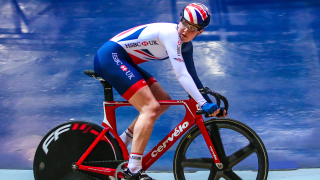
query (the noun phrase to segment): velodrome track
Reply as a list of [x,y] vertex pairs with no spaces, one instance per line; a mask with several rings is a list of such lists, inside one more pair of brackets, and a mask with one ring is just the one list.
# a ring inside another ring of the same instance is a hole
[[[275,171],[270,171],[269,174],[268,179],[271,180],[319,180],[320,178],[320,169],[299,169],[297,170]],[[33,173],[32,171],[28,170],[0,170],[0,175],[1,179],[6,180],[34,180]],[[163,172],[159,173],[148,173],[151,177],[156,179],[159,180],[174,180],[173,173],[168,173]],[[193,173],[187,173],[186,178],[192,179],[194,180],[199,179],[203,180],[208,178],[206,177],[208,177],[206,172],[197,172]],[[241,178],[245,180],[248,179],[253,179],[252,175],[256,174],[249,171],[238,171],[240,172],[236,172]]]
[[[194,55],[197,72],[203,84],[226,96],[230,102],[229,118],[238,120],[248,125],[258,133],[267,148],[271,170],[282,169],[300,169],[285,171],[270,171],[270,180],[283,177],[293,179],[302,176],[309,180],[313,178],[319,179],[319,169],[302,169],[304,168],[320,168],[320,67],[319,63],[320,45],[320,0],[198,0],[207,5],[212,13],[212,22],[204,32],[194,40]],[[34,153],[42,137],[52,128],[71,119],[79,119],[101,124],[103,117],[102,105],[103,95],[101,84],[83,74],[84,70],[93,68],[93,58],[98,48],[117,33],[142,24],[157,22],[178,22],[180,10],[189,2],[176,0],[67,0],[0,0],[0,169],[26,169],[30,171],[0,170],[0,180],[20,177],[20,180],[31,177]],[[141,67],[152,74],[160,83],[173,99],[184,99],[188,97],[176,78],[169,61],[143,63]],[[177,124],[184,114],[183,110],[171,107],[155,125],[153,134],[147,148],[152,148]],[[175,146],[151,167],[151,171],[172,171],[172,162]],[[135,117],[135,110],[124,109],[125,113],[118,113],[118,129],[120,134]],[[201,147],[192,153],[201,154]],[[226,145],[232,147],[232,137]],[[155,177],[170,175],[157,173]],[[115,93],[115,99],[122,99]]]

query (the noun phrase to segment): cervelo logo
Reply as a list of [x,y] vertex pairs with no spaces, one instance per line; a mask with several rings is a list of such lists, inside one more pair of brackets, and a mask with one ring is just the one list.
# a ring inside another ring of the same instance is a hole
[[121,70],[126,72],[126,75],[131,81],[132,77],[135,77],[133,73],[129,70],[127,68],[118,57],[117,53],[112,53],[112,56],[117,65],[122,65],[120,66]]
[[152,45],[159,45],[157,41],[155,40],[149,40],[151,41],[147,41],[132,43],[124,44],[126,48],[141,47],[141,45],[145,46]]
[[169,136],[167,140],[162,143],[162,145],[159,145],[157,149],[152,152],[151,155],[152,157],[156,157],[157,156],[159,152],[161,152],[166,148],[166,144],[170,141],[170,142],[174,140],[174,137],[180,136],[178,135],[183,132],[183,130],[187,128],[189,126],[189,122],[186,122],[182,124],[175,128],[174,133],[171,134],[171,136]]
[[56,141],[59,139],[59,135],[65,132],[70,130],[70,128],[71,124],[67,124],[67,125],[61,127],[48,136],[42,145],[42,148],[45,153],[46,154],[47,154],[49,150],[48,147],[53,140]]

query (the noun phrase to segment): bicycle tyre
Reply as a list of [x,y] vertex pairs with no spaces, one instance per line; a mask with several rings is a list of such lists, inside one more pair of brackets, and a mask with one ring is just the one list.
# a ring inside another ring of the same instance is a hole
[[[71,121],[66,123],[61,124],[54,128],[44,136],[37,148],[34,159],[33,169],[35,180],[84,180],[101,179],[108,180],[113,178],[100,174],[86,171],[81,171],[79,170],[75,171],[72,169],[72,165],[79,160],[84,153],[103,129],[102,127],[90,122],[80,121]],[[123,157],[121,149],[116,140],[108,133],[106,133],[105,138],[102,139],[84,161],[83,165],[102,167],[116,168],[119,163],[115,162],[101,162],[108,160],[123,160]]]
[[[262,141],[256,133],[248,126],[238,121],[230,119],[212,119],[204,123],[209,133],[211,140],[224,167],[222,169],[218,169],[213,160],[212,156],[206,156],[206,158],[201,157],[195,159],[186,157],[186,154],[189,147],[200,134],[203,142],[204,140],[198,126],[193,127],[181,140],[175,151],[173,168],[175,180],[186,180],[185,173],[187,168],[197,168],[203,170],[209,170],[208,180],[217,180],[221,178],[229,180],[236,180],[243,179],[234,172],[233,167],[252,154],[257,154],[250,157],[256,158],[258,162],[255,162],[258,166],[256,173],[258,173],[251,178],[258,180],[267,180],[269,165],[267,151]],[[225,130],[234,132],[240,136],[242,136],[248,140],[249,144],[228,156],[226,154],[220,131],[225,131]],[[207,145],[203,143],[207,149]],[[205,149],[200,150],[205,152]]]

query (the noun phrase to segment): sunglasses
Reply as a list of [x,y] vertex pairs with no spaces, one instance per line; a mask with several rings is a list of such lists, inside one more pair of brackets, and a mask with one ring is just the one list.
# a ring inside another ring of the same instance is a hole
[[193,25],[189,24],[189,23],[185,18],[181,18],[181,21],[180,21],[183,26],[183,28],[188,28],[190,32],[194,32],[202,30],[201,29]]

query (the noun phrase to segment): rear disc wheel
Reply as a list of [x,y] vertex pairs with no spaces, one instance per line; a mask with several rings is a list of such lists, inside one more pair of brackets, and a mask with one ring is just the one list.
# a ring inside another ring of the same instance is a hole
[[[35,180],[83,180],[102,179],[104,180],[115,179],[104,175],[86,171],[80,171],[72,169],[72,165],[76,163],[97,137],[99,133],[103,130],[103,128],[93,123],[82,121],[72,121],[60,125],[51,130],[41,141],[36,151],[34,161],[33,169]],[[107,133],[84,161],[83,165],[99,167],[117,168],[123,158],[122,152],[116,140],[108,133]]]

